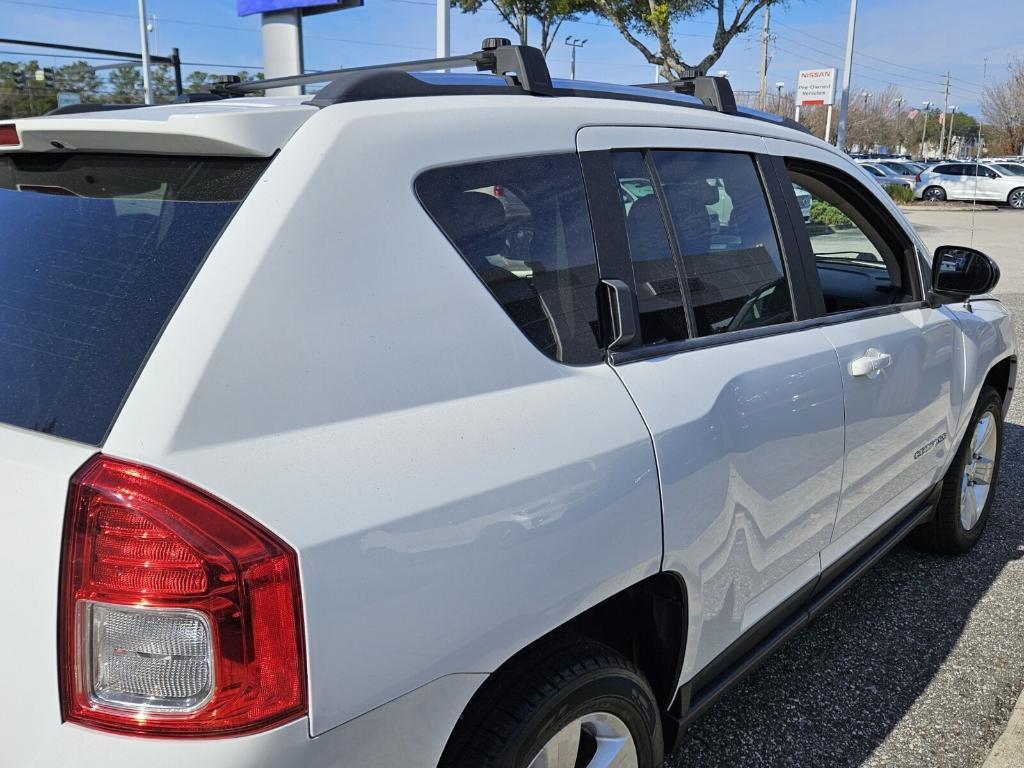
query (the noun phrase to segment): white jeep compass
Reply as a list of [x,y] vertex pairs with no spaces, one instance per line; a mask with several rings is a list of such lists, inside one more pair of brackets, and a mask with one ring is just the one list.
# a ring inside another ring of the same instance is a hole
[[[997,483],[1004,416],[1015,384],[1016,350],[1008,311],[988,293],[999,276],[994,262],[972,249],[944,245],[932,257],[886,195],[844,155],[780,118],[737,107],[727,81],[701,76],[654,88],[550,80],[540,52],[493,39],[469,56],[255,83],[227,83],[173,105],[117,109],[82,106],[0,124],[0,490],[6,530],[0,576],[8,586],[0,653],[6,664],[0,764],[14,766],[379,766],[399,768],[652,768],[683,740],[686,725],[904,536],[951,555],[968,551],[983,532]],[[318,80],[325,85],[310,97],[260,97],[251,91]],[[806,223],[796,189],[815,203]],[[428,72],[470,64],[484,73]]]

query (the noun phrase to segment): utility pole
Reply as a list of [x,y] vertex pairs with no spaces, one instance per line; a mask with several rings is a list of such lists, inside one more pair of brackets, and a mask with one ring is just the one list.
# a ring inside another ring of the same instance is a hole
[[767,81],[768,59],[770,32],[770,26],[771,4],[765,5],[764,16],[764,26],[762,40],[762,53],[760,69],[760,75],[758,108],[762,111],[767,111]]
[[577,49],[583,47],[586,43],[588,39],[581,39],[574,38],[570,35],[565,40],[565,44],[571,47],[571,79],[576,80],[576,59]]
[[776,109],[779,115],[783,114],[782,109],[781,99],[781,95],[782,91],[785,86],[785,83],[780,81],[775,83],[775,87],[777,91],[777,98]]
[[851,0],[850,7],[848,33],[844,67],[843,86],[841,97],[839,121],[836,146],[840,151],[844,151],[846,141],[849,101],[849,92],[852,72],[857,6],[857,0]]
[[933,104],[929,100],[922,103],[923,109],[923,123],[921,141],[921,151],[922,161],[927,161],[927,156],[925,148],[926,131],[929,112]]
[[152,86],[150,76],[150,61],[147,24],[145,4],[145,0],[138,0],[138,8],[141,48],[143,82],[145,95],[145,104],[154,104]]
[[945,151],[944,147],[946,140],[947,119],[946,114],[948,110],[950,73],[947,70],[945,85],[944,102],[942,115],[939,148],[939,153],[940,159],[945,159]]

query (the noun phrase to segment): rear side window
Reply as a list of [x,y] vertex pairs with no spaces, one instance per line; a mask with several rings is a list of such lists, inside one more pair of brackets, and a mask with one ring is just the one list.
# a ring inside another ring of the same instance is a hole
[[575,153],[507,159],[438,168],[424,172],[415,180],[415,190],[423,206],[525,336],[547,355],[561,362],[575,364],[597,363],[603,359],[599,325],[598,292],[599,276],[581,170]]
[[4,373],[0,392],[0,422],[91,444],[102,442],[145,359],[178,301],[225,225],[266,166],[267,160],[126,155],[45,153],[0,155],[0,368]]

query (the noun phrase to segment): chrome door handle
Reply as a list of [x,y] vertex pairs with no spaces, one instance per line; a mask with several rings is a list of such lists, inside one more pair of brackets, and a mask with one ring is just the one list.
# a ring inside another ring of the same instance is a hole
[[870,347],[866,352],[864,356],[852,360],[849,364],[849,370],[851,375],[856,377],[863,376],[873,379],[877,377],[882,370],[892,365],[892,356],[887,353],[883,353],[878,350]]

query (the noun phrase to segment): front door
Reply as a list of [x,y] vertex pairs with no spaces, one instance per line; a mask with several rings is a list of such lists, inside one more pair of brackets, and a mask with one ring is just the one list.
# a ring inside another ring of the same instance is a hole
[[875,193],[820,150],[798,149],[793,144],[787,164],[791,178],[833,212],[829,226],[813,223],[801,228],[806,247],[813,255],[825,312],[823,332],[837,351],[843,378],[846,418],[846,459],[842,495],[832,543],[823,556],[823,566],[864,537],[928,489],[938,478],[950,452],[962,402],[963,384],[959,326],[948,308],[933,309],[926,304],[914,242]]
[[653,436],[662,492],[665,546],[663,569],[683,575],[690,600],[689,630],[682,681],[717,657],[746,630],[819,575],[820,550],[829,543],[837,509],[843,462],[843,385],[835,352],[822,330],[800,324],[807,311],[802,286],[793,281],[784,244],[793,238],[786,218],[783,238],[765,189],[782,183],[762,162],[763,141],[752,137],[675,129],[584,128],[578,140],[592,182],[647,191],[641,198],[610,193],[606,199],[626,201],[616,210],[591,211],[617,220],[629,258],[627,279],[636,290],[639,336],[631,347],[613,354],[614,369],[628,389]]

